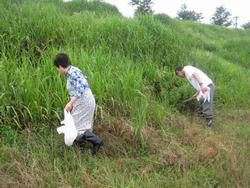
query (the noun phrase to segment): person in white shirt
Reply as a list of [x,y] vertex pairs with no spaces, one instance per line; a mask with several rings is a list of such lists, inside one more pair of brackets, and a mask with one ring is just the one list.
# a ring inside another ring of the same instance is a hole
[[197,91],[192,97],[193,99],[197,99],[201,103],[202,111],[203,116],[206,118],[208,127],[211,127],[213,122],[213,104],[214,90],[214,86],[213,82],[204,72],[197,68],[193,66],[188,65],[188,66],[181,67],[183,66],[177,66],[175,70],[176,75],[183,78],[186,77],[190,83],[196,90]]

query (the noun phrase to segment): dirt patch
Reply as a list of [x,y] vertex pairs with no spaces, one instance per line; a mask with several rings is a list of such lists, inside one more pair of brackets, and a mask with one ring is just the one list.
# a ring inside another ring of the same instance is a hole
[[204,139],[204,144],[210,147],[217,148],[218,148],[219,144],[219,142],[216,138],[208,137]]
[[162,153],[160,155],[162,159],[164,164],[168,166],[171,166],[177,163],[177,161],[178,161],[184,157],[184,152],[181,150],[176,148],[176,149],[171,150],[167,151],[166,149],[166,151],[162,151]]
[[160,132],[160,130],[156,130],[156,128],[147,126],[143,126],[141,129],[141,138],[136,137],[133,130],[133,127],[121,119],[111,118],[110,122],[106,123],[98,123],[97,121],[93,131],[103,139],[105,144],[102,151],[108,156],[114,158],[119,158],[123,156],[132,157],[136,157],[141,154],[139,154],[140,150],[147,150],[156,155],[160,152],[166,150],[168,145],[170,141],[169,138],[164,137]]
[[218,152],[218,149],[214,147],[207,147],[203,148],[199,150],[198,151],[198,161],[204,163],[202,162],[207,162],[209,160],[213,159],[217,156]]
[[104,141],[104,146],[102,150],[107,156],[117,158],[115,157],[123,156],[126,154],[130,153],[131,154],[135,154],[136,148],[140,148],[141,144],[140,140],[134,136],[134,133],[130,125],[129,125],[124,121],[119,119],[113,118],[112,117],[109,123],[104,122],[96,122],[94,126],[94,132],[101,137]]
[[[105,144],[102,150],[107,156],[115,159],[126,158],[131,158],[135,159],[142,154],[139,152],[146,152],[150,159],[156,163],[163,164],[170,166],[176,165],[185,166],[199,162],[200,163],[206,163],[214,160],[222,150],[226,152],[228,147],[224,137],[220,137],[213,130],[209,130],[203,127],[199,119],[194,118],[193,123],[186,117],[178,113],[177,113],[167,117],[171,124],[166,125],[170,127],[175,127],[181,132],[179,136],[170,132],[168,133],[161,130],[156,127],[143,126],[141,130],[141,139],[139,139],[135,136],[131,125],[122,119],[110,118],[108,122],[100,123],[100,121],[95,124],[94,131],[104,140]],[[119,160],[118,163],[121,163],[121,166],[126,164],[128,160]],[[166,129],[167,132],[169,129]]]
[[192,143],[198,135],[200,131],[201,130],[196,127],[192,127],[190,128],[184,129],[183,134],[185,140]]

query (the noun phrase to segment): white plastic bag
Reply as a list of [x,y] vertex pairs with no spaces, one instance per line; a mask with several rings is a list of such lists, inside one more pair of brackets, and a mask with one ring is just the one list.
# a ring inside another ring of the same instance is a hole
[[198,102],[199,101],[202,101],[204,104],[206,101],[210,102],[210,89],[208,86],[208,91],[204,93],[201,92],[203,91],[200,91],[197,97]]
[[77,136],[77,129],[76,129],[72,115],[64,109],[64,120],[60,123],[65,125],[62,126],[57,128],[57,130],[58,134],[62,134],[63,132],[64,136],[64,141],[67,146],[71,146],[76,138]]

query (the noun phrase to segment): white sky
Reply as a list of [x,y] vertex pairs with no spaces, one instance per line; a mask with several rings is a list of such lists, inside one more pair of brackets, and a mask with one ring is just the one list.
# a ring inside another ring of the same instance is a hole
[[[187,6],[187,10],[194,10],[195,12],[199,12],[203,13],[204,20],[203,18],[202,22],[206,23],[210,23],[211,18],[215,11],[217,7],[222,5],[226,8],[231,12],[233,17],[237,16],[239,17],[238,22],[239,26],[249,21],[250,21],[250,1],[248,0],[153,0],[154,4],[153,9],[155,13],[163,13],[167,14],[172,17],[176,17],[176,14],[179,9],[184,2]],[[123,15],[128,17],[132,17],[134,12],[134,7],[133,7],[128,3],[132,0],[104,0],[102,1],[107,2],[116,6]]]

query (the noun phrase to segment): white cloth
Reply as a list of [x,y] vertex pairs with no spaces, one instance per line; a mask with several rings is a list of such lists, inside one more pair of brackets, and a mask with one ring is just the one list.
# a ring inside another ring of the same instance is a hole
[[195,73],[197,73],[201,79],[204,86],[209,86],[207,85],[213,84],[212,80],[202,71],[199,69],[195,67],[188,65],[189,66],[185,66],[183,70],[184,70],[185,74],[186,77],[191,84],[197,91],[201,93],[201,86],[200,86],[198,81],[197,81],[193,75]]
[[197,99],[198,101],[202,101],[204,104],[207,100],[207,102],[210,102],[210,89],[208,86],[208,91],[204,93],[203,94],[201,90],[197,96]]
[[77,129],[76,129],[72,115],[64,109],[64,120],[60,123],[65,125],[62,126],[57,128],[58,135],[59,134],[64,134],[64,141],[67,146],[71,146],[76,138],[77,136]]

